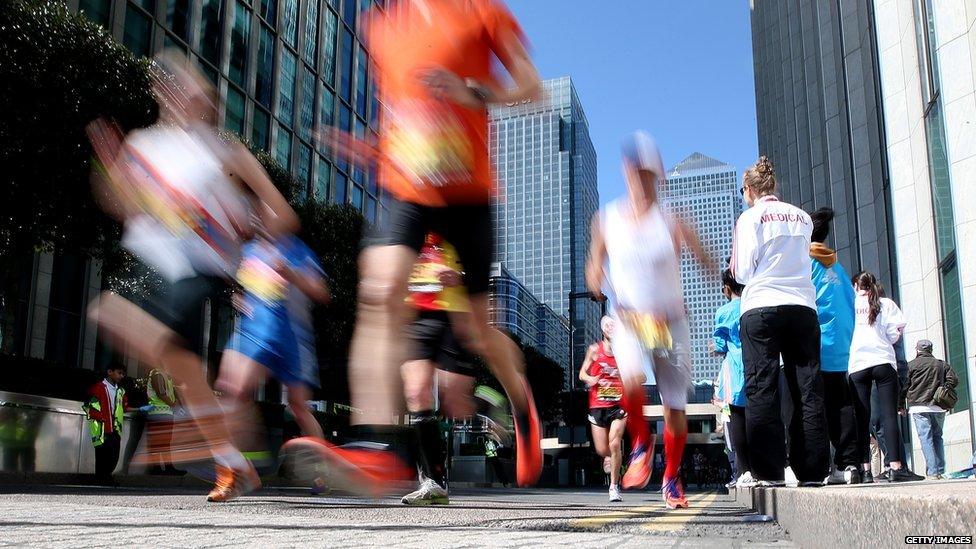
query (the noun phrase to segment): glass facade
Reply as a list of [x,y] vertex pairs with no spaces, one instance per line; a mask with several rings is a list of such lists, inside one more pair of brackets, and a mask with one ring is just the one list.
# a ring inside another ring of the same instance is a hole
[[[590,221],[599,207],[596,170],[596,154],[589,136],[588,122],[570,78],[564,77],[543,82],[547,100],[495,107],[490,110],[490,154],[501,197],[495,207],[496,258],[540,300],[562,316],[569,317],[570,293],[585,291],[584,266],[589,246]],[[599,338],[600,307],[590,300],[580,299],[575,303],[574,340],[576,363],[581,363],[588,345]]]
[[953,368],[961,380],[956,389],[959,399],[955,410],[968,408],[970,401],[965,339],[958,259],[956,249],[955,224],[952,195],[952,185],[946,139],[946,131],[940,90],[941,84],[939,56],[936,47],[936,32],[931,0],[915,0],[914,7],[916,42],[918,50],[921,92],[925,105],[924,118],[936,245],[936,251],[940,277],[941,300],[944,331],[946,360]]
[[[670,170],[662,198],[672,212],[695,225],[706,252],[722,266],[731,253],[732,237],[735,221],[743,209],[743,202],[738,189],[738,176],[735,168],[700,153],[694,153]],[[693,375],[695,380],[713,380],[717,375],[722,360],[709,353],[715,311],[727,302],[722,290],[721,272],[703,269],[686,248],[681,256],[681,275],[684,300],[689,314],[691,339]]]
[[490,285],[489,318],[491,325],[516,337],[525,345],[530,345],[568,371],[570,361],[569,350],[570,328],[564,317],[555,313],[550,307],[542,302],[500,263],[493,263],[491,272]]
[[[371,224],[384,217],[386,198],[364,171],[352,173],[350,165],[333,163],[327,150],[316,143],[314,135],[318,125],[332,125],[338,116],[343,128],[363,136],[376,136],[379,104],[374,97],[369,53],[357,27],[360,10],[377,6],[381,10],[386,3],[346,0],[78,0],[78,11],[117,33],[115,37],[138,55],[150,57],[166,46],[180,49],[194,59],[219,91],[223,105],[219,124],[250,141],[255,146],[269,151],[304,184],[298,195],[343,203],[352,198]],[[350,178],[357,183],[347,192],[345,185]]]

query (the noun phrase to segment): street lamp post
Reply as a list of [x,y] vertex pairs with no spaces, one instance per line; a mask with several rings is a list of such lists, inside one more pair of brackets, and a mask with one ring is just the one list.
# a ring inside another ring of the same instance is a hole
[[[576,330],[576,310],[575,303],[577,299],[587,299],[597,301],[589,291],[580,292],[578,291],[569,293],[570,339],[569,343],[570,349],[570,389],[568,406],[570,414],[567,414],[567,420],[572,412],[575,408],[576,383],[577,377],[575,368],[576,364],[576,354],[575,350],[576,346],[575,338]],[[576,452],[575,443],[575,426],[571,421],[567,421],[570,431],[570,454],[569,458],[570,480],[571,485],[576,485],[575,468],[575,456]],[[606,311],[606,300],[601,300],[601,311],[604,315]]]

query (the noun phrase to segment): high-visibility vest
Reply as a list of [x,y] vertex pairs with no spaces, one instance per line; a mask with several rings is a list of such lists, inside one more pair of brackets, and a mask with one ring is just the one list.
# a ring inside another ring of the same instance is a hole
[[[91,418],[91,411],[101,411],[101,405],[96,395],[92,396],[88,403],[82,406],[88,416],[90,433],[93,446],[97,447],[103,444],[105,439],[105,433],[104,424],[100,421],[95,420]],[[118,387],[115,400],[113,419],[114,432],[121,434],[124,415],[124,410],[123,403],[125,392],[123,388]]]
[[175,401],[175,387],[172,379],[166,374],[155,369],[150,372],[146,386],[149,403],[153,408],[147,413],[150,415],[172,415],[172,408],[158,395],[152,382],[154,375],[158,373],[163,378],[164,394],[170,401]]

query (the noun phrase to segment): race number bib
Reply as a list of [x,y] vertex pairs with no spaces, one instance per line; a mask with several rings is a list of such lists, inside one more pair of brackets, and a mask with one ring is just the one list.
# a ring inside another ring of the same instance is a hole
[[601,401],[614,401],[612,402],[620,401],[622,397],[622,391],[621,387],[615,386],[606,386],[597,388],[597,399]]
[[673,341],[668,322],[664,319],[653,315],[631,311],[625,311],[620,314],[621,319],[646,349],[671,350],[673,346]]
[[389,108],[389,124],[387,130],[388,155],[401,173],[411,179],[415,185],[440,187],[456,184],[464,184],[471,181],[473,166],[473,149],[472,144],[460,120],[444,102],[434,101],[403,101]]

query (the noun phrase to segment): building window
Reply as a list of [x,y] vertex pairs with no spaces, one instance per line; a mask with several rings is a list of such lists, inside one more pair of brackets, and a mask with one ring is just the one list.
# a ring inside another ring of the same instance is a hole
[[318,0],[306,0],[305,30],[304,35],[304,56],[306,61],[310,64],[317,67],[316,57],[318,38]]
[[353,66],[353,57],[355,53],[353,49],[353,39],[352,35],[348,29],[342,28],[342,39],[340,54],[341,71],[340,78],[340,87],[339,91],[340,95],[346,102],[350,102],[352,92],[353,76],[352,72]]
[[199,50],[202,57],[214,66],[220,66],[221,41],[223,16],[223,0],[202,0],[201,23],[199,43]]
[[336,174],[333,191],[333,201],[338,204],[342,204],[346,203],[347,193],[347,185],[348,185],[346,176],[340,172]]
[[258,102],[270,109],[272,105],[273,84],[272,82],[274,71],[274,38],[272,32],[268,27],[261,24],[259,48],[257,62],[257,71],[255,95]]
[[320,157],[318,161],[316,182],[315,185],[314,199],[320,201],[327,201],[329,197],[329,189],[331,185],[332,174],[331,171],[331,165],[325,159]]
[[108,27],[110,19],[111,9],[111,0],[81,0],[79,6],[79,12],[84,14],[90,21],[97,23],[103,26]]
[[168,0],[166,10],[166,24],[170,31],[177,37],[185,43],[189,43],[190,33],[190,0]]
[[129,3],[126,7],[126,12],[124,26],[123,42],[128,49],[137,56],[143,57],[149,55],[151,50],[152,21],[150,15],[134,3]]
[[299,136],[305,140],[311,140],[311,133],[314,122],[315,108],[315,87],[316,79],[314,73],[305,65],[302,83],[302,93],[299,126]]
[[224,124],[226,129],[240,136],[244,136],[245,120],[245,95],[232,86],[228,86],[225,110],[225,119]]
[[260,0],[259,7],[259,14],[272,28],[276,26],[277,6],[277,0]]
[[357,5],[356,0],[343,0],[343,21],[351,28],[356,28],[356,19]]
[[248,40],[250,33],[251,14],[248,8],[241,0],[236,0],[234,20],[231,36],[230,53],[228,76],[231,81],[242,87],[246,86],[248,55]]
[[294,99],[296,79],[297,63],[296,56],[288,50],[283,50],[281,54],[281,67],[279,79],[279,106],[278,117],[290,127],[294,121]]
[[254,113],[252,127],[251,142],[257,147],[263,150],[269,150],[269,130],[270,116],[266,111],[260,108],[255,108]]
[[322,44],[324,64],[322,70],[322,76],[331,88],[335,86],[335,71],[336,67],[335,58],[336,39],[337,35],[338,18],[337,14],[330,10],[325,10],[324,28],[322,34]]
[[362,211],[363,206],[362,202],[363,198],[363,189],[357,184],[353,184],[350,202],[356,209]]
[[356,100],[356,112],[365,118],[367,113],[367,103],[368,99],[367,92],[367,87],[368,83],[367,76],[367,72],[368,58],[366,54],[366,50],[360,46],[358,49],[357,62]]
[[298,165],[298,176],[299,186],[297,190],[297,195],[300,201],[306,200],[311,172],[311,159],[312,155],[311,150],[307,145],[302,144],[299,146]]
[[285,0],[284,7],[282,37],[285,42],[292,47],[296,47],[297,37],[298,0]]
[[285,126],[279,124],[276,148],[276,161],[287,170],[290,170],[291,162],[291,146],[292,138],[291,134]]

